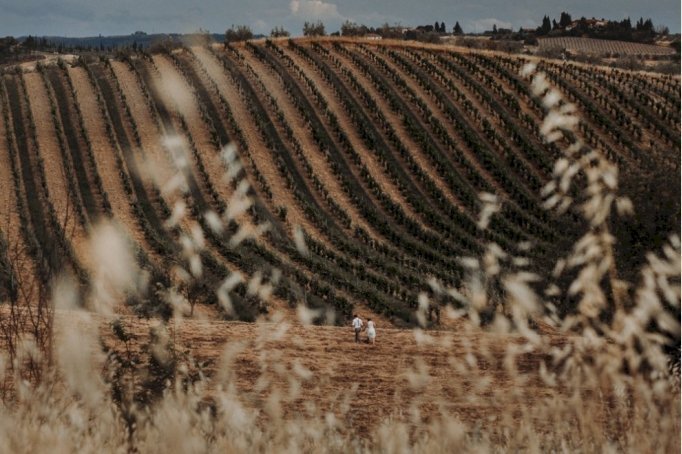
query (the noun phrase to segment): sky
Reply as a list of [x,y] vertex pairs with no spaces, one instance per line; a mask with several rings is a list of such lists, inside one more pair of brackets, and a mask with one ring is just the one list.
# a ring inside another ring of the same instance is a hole
[[220,34],[232,25],[247,25],[256,33],[268,34],[276,26],[282,26],[294,36],[300,35],[304,21],[322,20],[328,33],[338,30],[345,19],[370,26],[378,26],[384,23],[408,25],[432,24],[436,21],[445,23],[449,31],[458,20],[465,32],[481,32],[495,25],[506,28],[532,27],[539,25],[544,14],[557,19],[562,11],[567,11],[576,19],[582,16],[613,19],[632,18],[633,24],[638,17],[652,18],[655,25],[666,25],[672,33],[680,33],[680,0],[520,0],[255,0],[56,0],[0,0],[0,36],[53,35],[74,37],[129,34],[139,30],[149,33],[193,32],[201,29]]

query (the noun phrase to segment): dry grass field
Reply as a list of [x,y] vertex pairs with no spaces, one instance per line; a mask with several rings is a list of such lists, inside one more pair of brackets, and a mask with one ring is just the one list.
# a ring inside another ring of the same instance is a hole
[[[466,424],[495,419],[498,409],[527,399],[530,406],[552,394],[552,387],[538,379],[523,385],[523,398],[513,389],[517,384],[512,371],[505,368],[508,343],[524,344],[520,336],[507,336],[457,329],[423,332],[379,326],[377,343],[373,346],[367,343],[363,332],[361,344],[355,344],[352,329],[345,327],[305,326],[295,319],[275,322],[249,323],[221,322],[205,320],[181,320],[172,329],[179,350],[189,348],[195,361],[202,364],[207,375],[215,377],[224,350],[234,343],[236,352],[233,359],[234,383],[241,394],[255,400],[254,405],[260,408],[272,393],[279,393],[284,403],[284,415],[305,414],[307,405],[315,404],[317,411],[323,414],[329,411],[338,413],[351,430],[366,436],[377,428],[387,417],[406,418],[414,405],[419,409],[421,419],[413,424],[430,421],[442,410],[457,416]],[[150,323],[126,319],[138,347],[148,342]],[[526,371],[537,369],[541,355],[527,354],[516,365]],[[556,334],[548,337],[553,345],[563,347],[567,338]],[[105,322],[100,329],[113,347],[115,343]],[[474,364],[464,370],[460,364],[469,355],[473,355]],[[340,415],[345,401],[352,407],[346,415]],[[209,388],[206,393],[209,399],[213,390]]]

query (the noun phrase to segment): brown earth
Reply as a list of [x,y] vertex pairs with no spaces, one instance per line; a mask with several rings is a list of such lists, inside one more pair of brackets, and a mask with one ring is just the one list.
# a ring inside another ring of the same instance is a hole
[[251,67],[256,71],[265,88],[275,101],[284,114],[286,119],[300,144],[303,154],[317,176],[330,194],[334,196],[336,202],[350,218],[353,224],[361,226],[373,239],[378,240],[378,236],[357,211],[344,191],[319,148],[315,145],[309,128],[285,91],[283,83],[278,75],[245,50],[242,54]]
[[[375,94],[374,98],[377,102],[382,104],[382,110],[392,124],[397,125],[396,132],[402,143],[409,144],[408,148],[413,151],[413,157],[426,174],[430,176],[440,190],[452,204],[462,208],[462,202],[438,176],[437,172],[428,156],[424,155],[419,146],[408,140],[409,134],[397,117],[397,113],[388,106],[383,98]],[[451,150],[451,152],[461,152],[466,154],[470,153],[458,138],[448,119],[444,115],[437,105],[438,100],[432,99],[432,95],[424,91],[419,84],[414,81],[388,58],[383,58],[386,63],[395,73],[400,75],[407,83],[410,89],[425,103],[429,110],[428,115],[431,115],[441,123],[459,146],[458,150]],[[473,161],[478,173],[488,179],[491,178],[488,173]],[[363,81],[365,89],[371,92],[375,90],[370,81]],[[385,78],[388,84],[393,85],[391,79]],[[415,117],[420,118],[419,113],[414,109]],[[364,77],[358,74],[356,78]]]
[[118,172],[115,156],[120,150],[115,149],[107,138],[106,127],[107,120],[103,118],[94,89],[84,69],[79,67],[68,68],[69,75],[74,85],[76,93],[76,98],[83,116],[83,123],[91,142],[97,171],[101,178],[102,186],[108,197],[114,217],[137,244],[143,248],[153,262],[157,263],[160,259],[155,251],[148,244],[131,208],[129,200]]
[[[55,129],[55,124],[52,118],[48,92],[39,73],[25,73],[24,78],[29,96],[30,107],[36,127],[37,148],[43,163],[50,201],[55,209],[57,216],[66,236],[72,244],[77,258],[79,262],[89,268],[90,266],[86,241],[87,237],[86,227],[79,222],[74,206],[74,199],[70,196],[66,178],[73,170],[64,168],[62,154],[56,133],[62,134],[61,127],[59,133]],[[63,139],[66,147],[66,139]]]
[[[25,282],[34,282],[37,270],[34,263],[29,254],[28,246],[22,234],[19,209],[14,181],[12,173],[12,161],[6,142],[8,132],[5,128],[5,123],[3,119],[5,106],[0,99],[0,138],[2,138],[2,144],[0,148],[0,194],[0,232],[9,245],[8,257],[15,268],[15,273],[23,277]],[[29,295],[22,295],[22,299],[30,297]],[[17,183],[21,186],[21,178]]]
[[300,58],[296,56],[294,52],[289,52],[289,55],[296,61],[302,61],[301,69],[309,68],[306,74],[311,80],[316,81],[316,87],[328,104],[330,110],[336,114],[341,129],[345,131],[351,144],[361,157],[363,165],[366,166],[370,173],[384,193],[388,195],[394,203],[398,204],[403,210],[407,216],[413,219],[418,219],[418,215],[414,211],[411,206],[401,194],[399,189],[395,184],[385,173],[382,169],[382,165],[374,158],[372,151],[366,147],[352,123],[341,103],[334,92],[317,72]]
[[[456,195],[452,193],[445,183],[438,177],[438,173],[433,166],[428,157],[424,155],[419,146],[411,138],[409,134],[405,129],[400,117],[400,113],[390,108],[385,99],[379,94],[371,81],[365,73],[358,67],[358,71],[355,75],[356,79],[373,98],[390,123],[395,126],[395,131],[402,143],[406,145],[409,150],[413,152],[413,158],[425,172],[425,173],[431,177],[436,185],[449,201],[460,208],[462,208],[462,203]],[[431,113],[445,125],[449,125],[450,122],[443,119],[438,116],[438,109],[434,109],[432,104],[430,104],[427,96],[420,97],[431,109]],[[417,83],[412,83],[403,75],[408,82],[411,89],[418,93],[422,91]],[[337,58],[344,60],[349,65],[353,65],[353,62],[344,55],[340,53],[336,53]],[[491,178],[483,168],[477,168],[478,172],[487,178]],[[464,153],[469,153],[466,147],[460,145],[460,149]],[[392,67],[397,74],[403,73],[398,67]],[[393,85],[392,81],[388,78],[384,79],[388,85]],[[451,132],[450,136],[456,139],[457,135]],[[419,118],[418,112],[414,112],[415,116]]]
[[242,159],[243,164],[248,166],[252,160],[268,183],[273,195],[270,204],[272,208],[287,207],[287,217],[286,222],[292,236],[294,226],[299,225],[312,237],[324,244],[330,246],[318,229],[306,219],[283,178],[275,166],[272,157],[264,143],[246,106],[240,90],[224,70],[221,63],[205,49],[199,48],[192,48],[193,53],[212,79],[219,86],[221,96],[230,101],[232,111],[236,121],[242,128],[246,140],[249,146],[248,150],[240,150],[241,154],[250,154],[250,159]]
[[[271,395],[277,392],[287,418],[309,410],[312,403],[321,416],[332,411],[357,432],[365,435],[388,415],[408,422],[416,407],[419,411],[419,422],[427,421],[442,411],[452,414],[471,424],[494,420],[501,406],[513,404],[521,395],[536,401],[552,393],[552,389],[537,378],[526,382],[520,391],[516,373],[505,368],[507,346],[521,342],[520,338],[475,331],[467,332],[459,322],[455,331],[418,331],[387,328],[379,321],[375,346],[364,342],[366,334],[362,334],[363,342],[356,345],[351,327],[305,326],[289,318],[275,322],[250,323],[180,320],[169,324],[170,336],[178,353],[189,352],[196,361],[204,365],[204,372],[213,378],[220,377],[209,386],[207,398],[217,386],[234,385],[246,404],[262,409]],[[125,318],[124,325],[134,336],[133,346],[137,350],[149,341],[149,331],[154,322]],[[528,372],[538,367],[541,356],[525,353],[518,360],[518,371]],[[100,329],[105,335],[107,345],[120,349],[111,335],[106,322],[101,320]],[[546,334],[548,342],[556,346],[566,344],[566,338]],[[350,411],[344,414],[344,406],[350,405]]]

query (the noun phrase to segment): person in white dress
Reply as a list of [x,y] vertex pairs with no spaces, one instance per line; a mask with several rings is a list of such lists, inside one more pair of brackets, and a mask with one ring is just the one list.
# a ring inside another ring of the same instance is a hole
[[368,319],[367,324],[367,333],[369,342],[374,345],[376,336],[376,332],[375,323],[370,319]]

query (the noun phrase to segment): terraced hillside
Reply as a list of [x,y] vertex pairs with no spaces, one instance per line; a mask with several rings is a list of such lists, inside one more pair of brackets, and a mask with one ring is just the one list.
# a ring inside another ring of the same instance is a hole
[[562,49],[593,54],[609,54],[628,55],[651,56],[671,56],[675,54],[675,50],[671,47],[667,47],[655,45],[623,41],[616,41],[590,38],[576,37],[552,37],[539,39],[539,44],[541,49]]
[[[533,245],[528,254],[540,272],[567,248],[584,228],[577,213],[558,217],[543,209],[540,193],[561,153],[558,145],[544,143],[540,130],[544,110],[519,74],[524,58],[437,48],[326,41],[276,41],[209,49],[197,47],[161,54],[45,66],[29,71],[5,70],[0,85],[0,252],[12,266],[2,267],[0,295],[16,293],[13,276],[33,276],[45,282],[63,269],[72,270],[87,291],[90,270],[83,240],[101,217],[113,217],[128,233],[137,248],[137,259],[158,288],[171,286],[168,269],[187,263],[187,232],[198,222],[206,242],[200,253],[202,278],[187,291],[192,301],[215,305],[216,291],[226,277],[238,272],[276,283],[274,305],[303,301],[321,311],[318,319],[344,319],[357,304],[400,325],[411,323],[419,292],[431,276],[456,287],[465,274],[457,257],[478,255],[490,241],[515,254],[520,243]],[[542,60],[538,66],[581,113],[583,120],[580,129],[587,143],[604,151],[619,166],[622,191],[631,198],[639,215],[615,231],[628,267],[619,271],[626,275],[679,224],[680,79]],[[229,289],[235,319],[252,320],[265,308],[244,282]],[[482,192],[498,194],[503,208],[485,231],[477,226]],[[140,312],[163,312],[169,309],[151,293],[144,301],[130,301]],[[170,191],[175,175],[181,175],[185,194]],[[223,147],[235,143],[241,164],[237,164]],[[189,215],[178,222],[167,222],[186,206]],[[227,229],[216,228],[217,215]],[[234,247],[237,236],[248,239]]]

